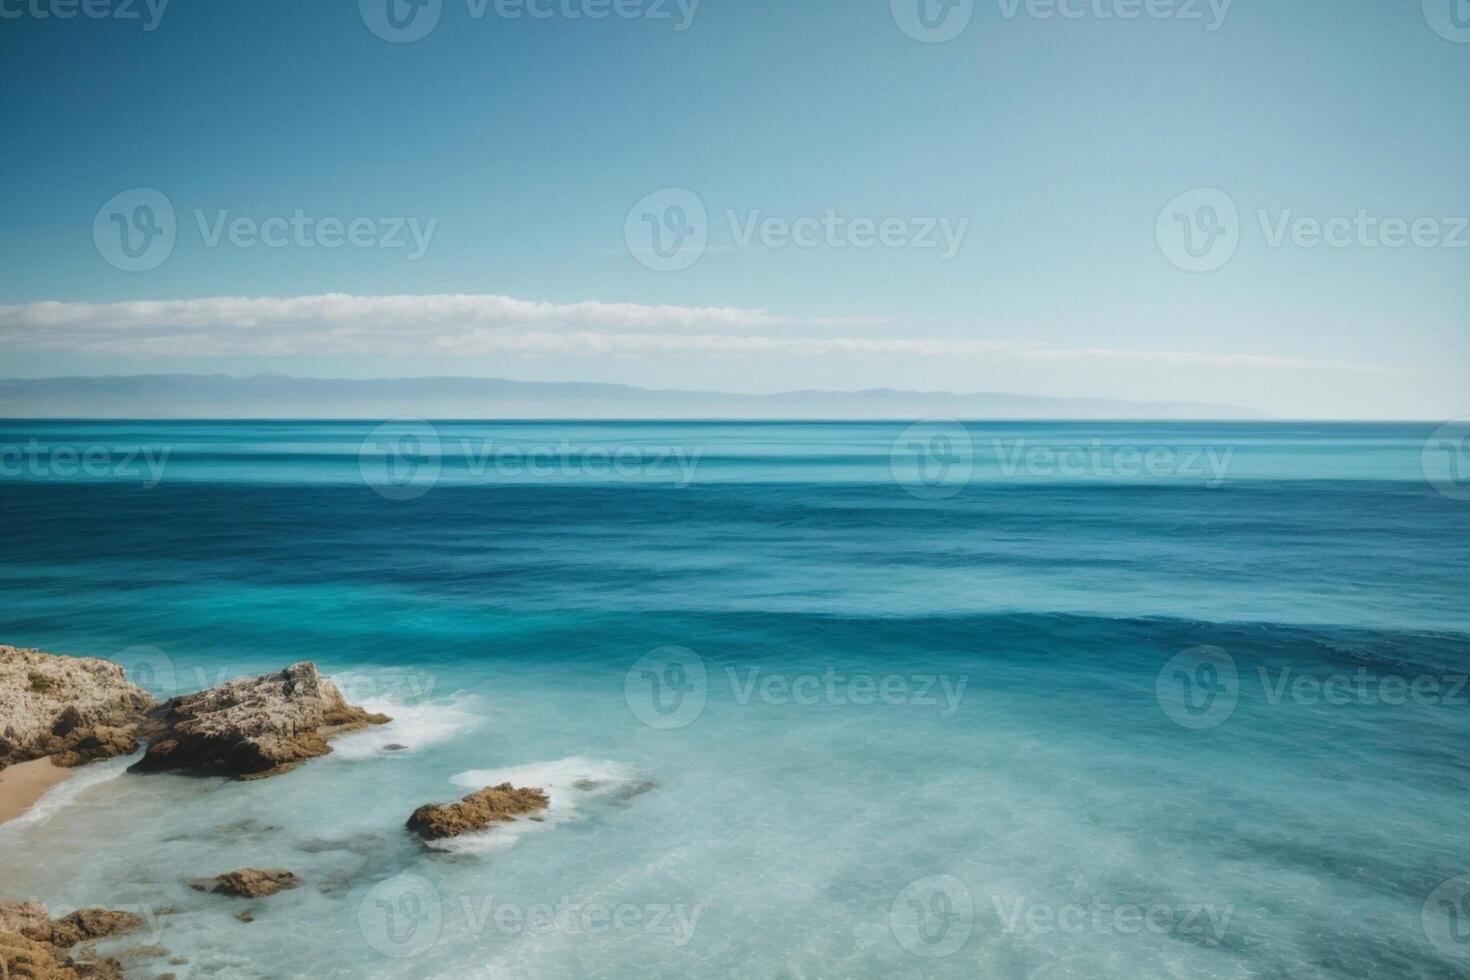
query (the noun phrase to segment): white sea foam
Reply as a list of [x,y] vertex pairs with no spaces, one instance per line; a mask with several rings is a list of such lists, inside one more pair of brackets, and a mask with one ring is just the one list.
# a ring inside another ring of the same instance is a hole
[[[414,700],[412,695],[398,694],[347,700],[371,712],[386,714],[393,719],[390,723],[365,729],[334,740],[332,757],[343,760],[357,760],[417,751],[450,740],[477,728],[484,720],[483,714],[476,710],[478,698],[462,692],[451,696],[434,700]],[[350,682],[341,686],[344,692],[351,690]],[[387,750],[390,745],[403,746],[398,750]]]
[[482,853],[511,847],[522,837],[578,818],[578,809],[582,802],[615,792],[629,784],[633,777],[632,767],[622,763],[577,757],[499,769],[471,770],[452,777],[451,782],[458,787],[475,790],[508,782],[519,787],[538,787],[549,797],[548,808],[534,819],[522,818],[511,822],[497,824],[483,833],[471,834],[433,843],[441,849],[469,853]]

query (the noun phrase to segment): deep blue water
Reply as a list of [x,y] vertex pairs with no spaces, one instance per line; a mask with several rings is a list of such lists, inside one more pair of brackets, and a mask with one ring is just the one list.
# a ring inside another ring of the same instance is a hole
[[[341,743],[333,756],[263,784],[95,773],[0,832],[0,882],[55,903],[163,906],[158,941],[191,959],[178,976],[689,976],[1286,977],[1463,976],[1470,967],[1470,762],[1469,504],[1436,463],[1432,424],[815,424],[451,423],[184,423],[0,421],[0,642],[118,659],[161,696],[310,658],[397,723]],[[553,816],[436,853],[409,841],[400,825],[418,803],[449,799],[502,777],[552,788]],[[227,900],[188,891],[181,880],[242,865],[293,867],[307,884],[256,905],[254,924],[238,923]]]

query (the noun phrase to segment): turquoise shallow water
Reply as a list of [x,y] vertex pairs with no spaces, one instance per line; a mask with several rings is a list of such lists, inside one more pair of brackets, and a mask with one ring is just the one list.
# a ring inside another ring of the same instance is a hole
[[[162,696],[312,658],[356,699],[395,715],[392,726],[341,741],[331,756],[263,784],[123,774],[118,763],[91,768],[0,834],[4,895],[147,909],[158,940],[188,964],[140,963],[136,975],[369,977],[684,976],[1294,977],[1463,976],[1470,967],[1468,798],[1470,506],[1424,464],[1434,425],[1158,424],[472,424],[0,422],[0,509],[7,535],[0,577],[0,641],[117,659]],[[410,810],[503,779],[550,789],[550,816],[429,851],[401,831]],[[303,887],[253,904],[254,923],[234,919],[239,903],[190,891],[183,880],[244,865],[291,867]]]

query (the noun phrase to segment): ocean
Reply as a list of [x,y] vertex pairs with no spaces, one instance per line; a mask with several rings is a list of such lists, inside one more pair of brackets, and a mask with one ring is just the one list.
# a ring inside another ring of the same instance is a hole
[[[1470,609],[1470,489],[1428,423],[817,423],[157,422],[0,420],[0,642],[117,660],[161,698],[312,659],[356,702],[393,715],[393,724],[339,739],[332,754],[265,782],[126,774],[126,759],[91,766],[0,832],[0,897],[143,910],[151,935],[113,940],[104,950],[157,941],[169,957],[128,961],[137,977],[769,977],[1222,978],[1457,977],[1470,975]],[[410,811],[504,780],[548,790],[548,814],[430,849],[402,829]],[[243,866],[292,869],[300,888],[251,902],[194,892],[186,881]]]

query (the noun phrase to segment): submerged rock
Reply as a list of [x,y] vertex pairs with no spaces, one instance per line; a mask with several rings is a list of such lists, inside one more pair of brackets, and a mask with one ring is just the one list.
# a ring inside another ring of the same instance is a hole
[[146,756],[132,767],[132,771],[178,771],[190,774],[262,778],[290,770],[302,762],[331,752],[328,739],[372,725],[386,723],[392,719],[348,704],[334,685],[320,676],[314,663],[304,662],[252,679],[239,679],[200,693],[173,699],[152,712],[140,732],[150,740]]
[[138,726],[155,701],[147,692],[127,681],[121,666],[101,659],[64,656],[0,644],[0,767],[49,756],[58,766],[69,767],[133,752],[138,744]]
[[620,787],[611,793],[607,800],[609,806],[628,806],[635,798],[658,788],[658,783],[653,781],[641,781]]
[[155,944],[133,947],[118,952],[116,958],[124,963],[155,959],[160,959],[170,956],[170,951],[161,945]]
[[264,824],[253,818],[247,818],[233,822],[215,826],[213,831],[223,834],[273,834],[279,832],[282,828],[274,825]]
[[409,817],[406,827],[427,841],[457,836],[463,833],[484,830],[493,823],[510,821],[522,814],[538,812],[545,809],[550,801],[540,788],[515,788],[509,782],[465,796],[460,802],[441,805],[431,804],[420,807]]
[[283,890],[294,888],[299,884],[299,879],[287,869],[257,869],[245,868],[223,874],[213,878],[205,879],[189,883],[194,890],[205,891],[237,897],[256,898],[268,896]]
[[141,928],[145,923],[142,917],[129,913],[97,908],[83,909],[59,919],[52,920],[40,904],[27,902],[0,903],[0,976],[16,980],[78,980],[83,977],[98,980],[120,980],[124,976],[121,964],[113,958],[82,958],[67,951],[81,942],[122,934]]

